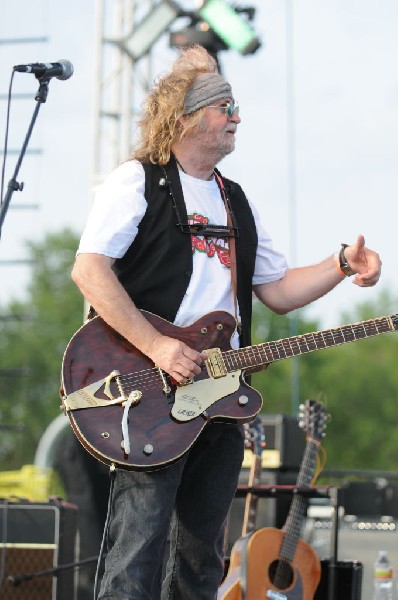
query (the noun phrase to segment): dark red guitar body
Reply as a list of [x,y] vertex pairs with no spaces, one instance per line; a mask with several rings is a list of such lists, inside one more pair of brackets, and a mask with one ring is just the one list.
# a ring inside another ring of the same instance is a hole
[[[106,377],[114,370],[118,370],[126,383],[127,393],[137,389],[143,394],[140,401],[130,408],[128,423],[131,450],[127,456],[121,446],[121,424],[123,409],[120,405],[114,405],[66,411],[76,435],[85,448],[95,457],[105,463],[132,470],[161,468],[178,459],[188,450],[206,424],[215,419],[222,419],[244,422],[252,420],[262,407],[261,395],[246,383],[241,375],[238,390],[218,400],[206,410],[206,414],[189,421],[181,422],[174,419],[170,413],[174,400],[175,386],[171,385],[171,392],[168,396],[163,390],[162,380],[152,362],[103,321],[100,317],[96,317],[82,326],[72,338],[65,352],[62,367],[62,398]],[[227,313],[219,311],[206,315],[189,327],[178,327],[150,313],[143,314],[162,334],[179,339],[199,351],[211,348],[230,349],[230,340],[235,328],[235,319]],[[210,377],[204,367],[201,373],[194,382]],[[114,397],[118,396],[117,384],[113,381],[111,386]],[[248,402],[243,405],[237,401],[244,394]],[[149,454],[143,450],[149,446],[153,449]],[[100,389],[98,396],[106,397]],[[186,388],[189,394],[189,384]]]

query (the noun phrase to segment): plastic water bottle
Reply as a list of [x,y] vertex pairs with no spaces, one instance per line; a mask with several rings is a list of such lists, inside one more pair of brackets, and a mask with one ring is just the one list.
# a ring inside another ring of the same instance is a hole
[[377,559],[374,565],[374,593],[373,600],[393,600],[393,571],[392,566],[386,551],[379,551]]

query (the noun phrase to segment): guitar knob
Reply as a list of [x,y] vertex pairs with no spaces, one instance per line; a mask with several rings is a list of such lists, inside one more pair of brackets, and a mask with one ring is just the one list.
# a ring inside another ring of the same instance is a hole
[[238,400],[238,402],[240,406],[244,406],[248,403],[249,399],[246,395],[241,395]]
[[143,449],[144,454],[149,455],[151,455],[153,453],[154,449],[153,445],[151,444],[146,444]]

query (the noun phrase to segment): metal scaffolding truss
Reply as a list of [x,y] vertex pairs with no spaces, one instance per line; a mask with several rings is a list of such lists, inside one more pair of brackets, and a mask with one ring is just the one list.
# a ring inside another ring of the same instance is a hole
[[93,182],[94,189],[112,169],[129,157],[134,141],[134,127],[140,112],[140,106],[152,82],[151,64],[152,60],[151,51],[137,61],[128,53],[122,43],[135,29],[142,19],[157,3],[153,0],[97,0],[96,11],[97,26],[96,59],[96,78],[94,96],[93,126],[94,136],[93,165]]

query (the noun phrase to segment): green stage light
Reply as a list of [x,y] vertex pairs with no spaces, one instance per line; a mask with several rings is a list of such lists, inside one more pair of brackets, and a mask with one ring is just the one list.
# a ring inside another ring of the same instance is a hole
[[229,47],[235,49],[243,55],[254,53],[259,48],[261,44],[254,31],[243,17],[223,0],[207,0],[202,7],[198,11],[201,18],[209,24],[210,26],[225,43]]

